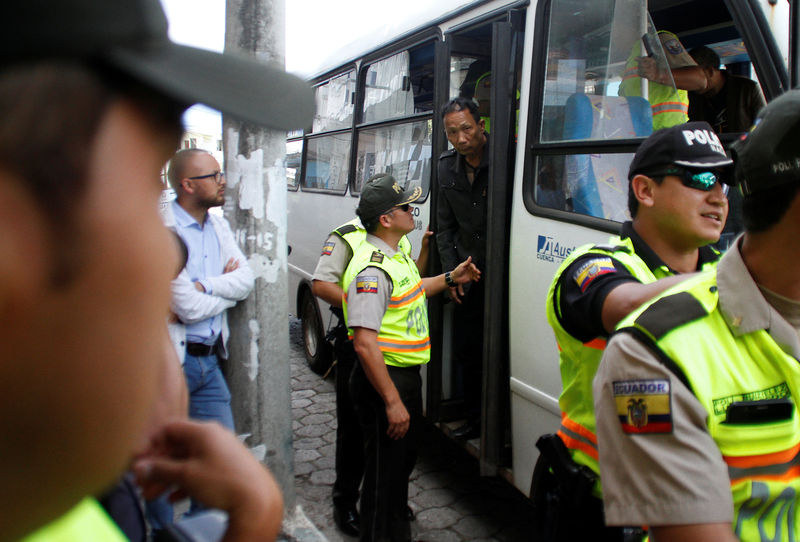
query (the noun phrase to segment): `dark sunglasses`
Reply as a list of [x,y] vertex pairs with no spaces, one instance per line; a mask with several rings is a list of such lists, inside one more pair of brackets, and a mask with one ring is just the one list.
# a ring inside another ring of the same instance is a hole
[[383,214],[389,214],[395,211],[396,210],[400,210],[404,212],[408,212],[410,208],[410,204],[406,203],[401,205],[394,207],[385,213]]
[[703,191],[710,191],[718,181],[720,183],[724,194],[727,195],[729,186],[723,182],[723,178],[719,173],[712,171],[692,171],[682,168],[670,168],[660,172],[649,174],[650,177],[660,177],[668,175],[675,176],[681,179],[682,183],[688,187]]

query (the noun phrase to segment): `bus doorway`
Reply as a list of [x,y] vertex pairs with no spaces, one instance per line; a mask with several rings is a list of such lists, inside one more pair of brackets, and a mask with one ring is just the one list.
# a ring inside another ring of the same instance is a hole
[[[511,437],[509,421],[507,299],[508,230],[518,107],[520,62],[524,22],[523,12],[513,10],[462,29],[457,28],[446,36],[447,74],[439,82],[448,90],[441,103],[458,96],[474,101],[487,135],[484,151],[488,168],[488,184],[481,190],[473,191],[474,205],[485,207],[485,229],[475,235],[481,235],[485,253],[481,255],[483,273],[478,314],[458,314],[466,308],[450,301],[442,306],[441,363],[436,366],[440,373],[429,384],[440,380],[440,386],[429,386],[428,405],[434,409],[445,433],[455,437],[467,426],[473,425],[471,434],[461,439],[468,451],[479,458],[483,475],[494,475],[510,466]],[[469,382],[470,363],[479,365],[477,390]],[[446,170],[439,170],[438,187],[452,182]],[[440,191],[436,196],[436,206],[447,204]],[[435,221],[433,230],[437,232],[442,225]],[[443,128],[440,137],[445,140]]]

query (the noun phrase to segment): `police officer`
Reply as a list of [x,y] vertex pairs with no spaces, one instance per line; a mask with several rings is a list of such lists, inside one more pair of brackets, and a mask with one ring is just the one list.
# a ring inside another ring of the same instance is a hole
[[[633,221],[623,223],[620,236],[611,238],[607,245],[587,245],[574,250],[557,271],[548,293],[546,308],[548,320],[554,331],[559,348],[563,389],[559,399],[563,419],[558,434],[575,462],[599,474],[597,445],[591,387],[607,337],[619,320],[643,302],[684,278],[677,274],[700,270],[717,263],[718,253],[707,245],[718,240],[727,217],[727,202],[724,189],[718,181],[732,163],[707,123],[689,123],[656,132],[641,144],[630,166],[628,207]],[[597,529],[602,523],[601,502],[596,498],[587,500],[593,520],[581,523],[567,522],[567,527]],[[594,482],[594,497],[600,497],[599,482]]]
[[800,284],[797,279],[797,263],[800,259],[800,146],[800,92],[795,90],[773,101],[758,116],[753,130],[733,146],[736,177],[742,191],[745,232],[721,259],[716,269],[691,278],[625,318],[608,344],[594,386],[606,519],[609,524],[647,523],[658,542],[679,540],[752,541],[797,539],[800,522],[800,476],[796,468],[800,446],[800,416],[796,403],[800,390]]
[[[459,97],[451,100],[442,107],[441,113],[447,137],[453,148],[440,155],[438,166],[439,196],[437,206],[437,239],[442,269],[452,269],[458,262],[470,256],[478,269],[483,269],[486,255],[487,194],[489,181],[488,137],[476,103],[470,99]],[[467,422],[452,433],[453,438],[469,439],[479,436],[481,405],[484,295],[483,281],[466,287],[450,288],[450,296],[456,303],[454,314],[454,327],[457,338],[453,343],[455,364],[462,372]]]
[[399,248],[400,239],[415,228],[410,204],[420,198],[421,188],[405,191],[391,176],[385,175],[372,180],[363,187],[357,213],[367,232],[366,240],[356,249],[343,278],[343,310],[359,361],[351,376],[351,393],[364,434],[365,450],[365,471],[360,503],[360,541],[410,541],[410,526],[406,511],[409,478],[416,460],[418,422],[422,412],[420,366],[428,362],[430,354],[430,341],[425,297],[479,278],[480,273],[469,258],[447,273],[422,279],[413,260]]
[[[359,219],[355,218],[335,229],[326,240],[313,275],[312,292],[331,305],[333,311],[341,321],[337,327],[334,347],[337,362],[336,373],[337,429],[335,462],[336,478],[333,488],[334,521],[343,532],[351,536],[359,536],[359,516],[356,506],[364,470],[363,436],[348,390],[349,380],[356,358],[352,343],[348,338],[341,311],[342,303],[342,281],[344,273],[355,251],[365,239],[366,233]],[[399,249],[410,256],[412,247],[406,235],[398,243]],[[420,256],[427,255],[427,234],[423,239]],[[368,183],[387,174],[380,173],[369,179]]]
[[[651,105],[654,130],[688,122],[689,97],[687,91],[704,91],[708,84],[703,71],[686,51],[676,35],[667,31],[658,31],[659,45],[668,65],[661,67],[655,55],[657,51],[647,50],[647,57],[641,54],[641,44],[636,44],[628,60],[619,89],[619,96],[643,96],[643,82],[647,81],[647,98]],[[648,34],[642,39],[649,40],[652,34]]]

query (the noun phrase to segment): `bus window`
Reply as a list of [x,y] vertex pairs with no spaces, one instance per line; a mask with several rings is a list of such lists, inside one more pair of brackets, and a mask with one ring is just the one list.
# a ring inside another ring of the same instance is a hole
[[312,128],[313,133],[351,128],[353,118],[353,96],[356,87],[355,72],[351,70],[344,74],[340,75],[321,85],[316,88],[316,114],[313,121]]
[[366,179],[378,172],[388,172],[407,189],[419,186],[423,189],[423,199],[427,196],[430,180],[432,144],[431,138],[432,124],[431,119],[360,130],[358,148],[356,172],[356,186],[355,191],[359,191]]
[[290,190],[297,190],[301,173],[302,148],[303,144],[302,139],[297,140],[288,140],[286,144],[286,162],[287,188]]
[[307,149],[306,170],[302,184],[303,189],[311,189],[326,190],[341,193],[346,191],[351,138],[350,132],[340,133],[307,139],[308,151]]
[[398,53],[390,57],[371,64],[367,70],[364,93],[363,122],[367,123],[408,116],[433,110],[433,44],[428,44]]

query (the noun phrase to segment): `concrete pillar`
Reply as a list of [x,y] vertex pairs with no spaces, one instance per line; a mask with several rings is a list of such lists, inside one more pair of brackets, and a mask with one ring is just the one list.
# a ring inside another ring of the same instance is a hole
[[[291,408],[290,367],[288,362],[287,277],[285,134],[223,117],[223,135],[227,188],[224,212],[256,276],[255,288],[250,297],[229,312],[231,335],[229,343],[230,360],[225,370],[233,397],[233,409],[237,433],[248,436],[245,441],[265,462],[275,475],[283,493],[287,511],[293,511],[295,503]],[[226,26],[225,51],[243,53],[282,68],[284,64],[285,0],[226,0]]]

